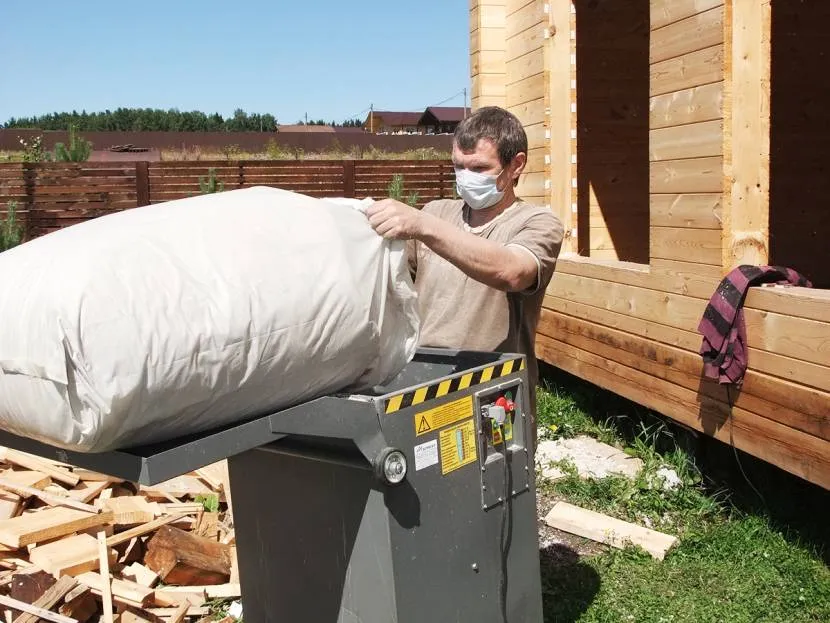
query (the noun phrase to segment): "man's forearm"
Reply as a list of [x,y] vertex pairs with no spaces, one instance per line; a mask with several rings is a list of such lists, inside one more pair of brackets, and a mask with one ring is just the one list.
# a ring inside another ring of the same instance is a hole
[[520,291],[532,286],[536,277],[535,263],[531,256],[520,255],[521,251],[512,250],[500,244],[464,231],[438,218],[424,214],[423,229],[417,238],[434,252],[453,264],[470,277],[491,287],[505,291]]

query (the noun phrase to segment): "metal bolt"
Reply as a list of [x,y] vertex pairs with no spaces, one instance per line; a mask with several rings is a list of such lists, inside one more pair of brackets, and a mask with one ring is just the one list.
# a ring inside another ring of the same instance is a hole
[[471,566],[473,571],[478,572],[478,567],[477,563],[473,563]]
[[486,485],[482,485],[482,491],[486,491],[487,489]]
[[481,468],[481,472],[483,473],[486,472],[486,467],[482,466]]
[[513,496],[517,495],[517,494],[516,490],[513,490],[512,493]]
[[524,469],[527,473],[529,470],[528,466],[524,466]]
[[504,501],[502,497],[501,496],[498,498],[498,502],[500,502],[500,503]]

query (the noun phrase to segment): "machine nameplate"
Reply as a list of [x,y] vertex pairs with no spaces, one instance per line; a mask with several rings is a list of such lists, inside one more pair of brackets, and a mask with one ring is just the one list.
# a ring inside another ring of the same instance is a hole
[[442,475],[445,475],[466,465],[476,462],[477,458],[477,443],[475,427],[473,419],[469,419],[461,424],[442,430],[439,436]]

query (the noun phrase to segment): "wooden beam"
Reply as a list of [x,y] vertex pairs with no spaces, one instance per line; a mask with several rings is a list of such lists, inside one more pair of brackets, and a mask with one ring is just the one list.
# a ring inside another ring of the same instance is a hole
[[770,2],[753,0],[726,0],[725,27],[726,32],[725,55],[724,191],[723,243],[722,262],[725,272],[740,264],[763,265],[769,261],[769,147],[770,124],[769,98],[771,54],[768,34],[771,21]]
[[[656,342],[622,330],[595,324],[555,311],[543,310],[540,326],[540,333],[575,347],[646,373],[654,377],[656,383],[667,381],[698,392],[701,398],[719,403],[722,409],[728,407],[727,389],[715,382],[701,379],[703,361],[698,354]],[[796,386],[791,383],[749,370],[741,391],[732,391],[732,401],[736,407],[802,431],[826,441],[830,440],[830,416],[826,407],[830,402],[830,394]]]
[[704,10],[672,24],[652,31],[650,38],[650,63],[660,62],[723,43],[724,39],[723,23],[724,11],[723,6],[717,6],[708,10]]
[[650,162],[719,156],[723,155],[723,120],[713,120],[703,122],[650,130],[649,135],[649,158]]
[[723,187],[723,157],[708,157],[679,160],[673,160],[650,163],[649,171],[650,179],[650,193],[665,194],[710,193],[721,192]]
[[573,107],[576,103],[576,91],[574,87],[576,78],[575,66],[572,61],[574,48],[571,32],[575,28],[571,0],[553,0],[550,4],[545,47],[545,98],[549,114],[548,125],[549,139],[548,143],[549,155],[548,161],[550,187],[547,193],[552,211],[562,223],[565,234],[561,250],[564,255],[577,252],[577,215],[573,209],[576,205],[576,166],[573,161],[576,155],[576,117]]
[[723,93],[724,87],[723,80],[709,84],[671,92],[650,98],[650,126],[652,130],[661,128],[721,119],[723,118]]
[[[618,364],[541,335],[536,346],[541,358],[569,372],[650,408],[696,430],[701,431],[788,471],[826,488],[830,488],[830,443],[735,407],[729,419],[713,417],[710,411],[702,409],[697,392],[669,383],[662,383],[656,386],[651,376],[634,369]],[[703,416],[708,413],[708,421]]]
[[545,517],[545,522],[548,526],[621,549],[629,545],[635,545],[641,547],[656,559],[663,560],[666,554],[678,541],[677,537],[655,531],[638,525],[559,501]]
[[650,198],[650,226],[655,227],[679,227],[697,229],[707,229],[720,230],[722,219],[722,193],[697,193],[695,194],[652,194]]
[[724,0],[651,0],[651,27],[653,31],[659,29],[704,11],[723,5]]
[[650,96],[656,96],[717,82],[723,80],[723,69],[724,47],[722,43],[708,48],[654,64],[650,68]]
[[721,231],[713,229],[692,229],[669,227],[650,227],[650,257],[655,258],[686,261],[701,264],[720,266],[721,254]]

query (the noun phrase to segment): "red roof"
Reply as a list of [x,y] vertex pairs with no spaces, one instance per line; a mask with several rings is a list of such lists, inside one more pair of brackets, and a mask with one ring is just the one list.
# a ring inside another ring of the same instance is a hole
[[434,120],[440,123],[459,122],[463,120],[466,116],[470,116],[471,112],[470,108],[458,107],[437,107],[433,106],[427,108],[419,122],[423,123]]
[[[371,114],[374,114],[376,124],[379,117],[387,126],[417,126],[423,113],[413,112],[391,111],[375,111]],[[365,124],[368,124],[371,117],[367,116]]]

